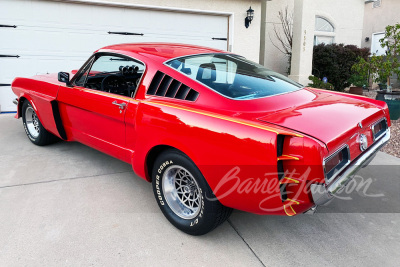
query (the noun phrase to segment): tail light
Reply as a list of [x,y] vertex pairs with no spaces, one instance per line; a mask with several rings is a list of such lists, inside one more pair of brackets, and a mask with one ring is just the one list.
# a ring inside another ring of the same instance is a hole
[[344,145],[339,149],[328,157],[324,159],[324,167],[326,182],[327,183],[335,178],[340,172],[342,170],[350,163],[350,153],[348,145]]
[[382,119],[371,126],[372,131],[374,140],[374,142],[380,138],[386,131],[388,128],[388,126],[386,118],[384,118]]

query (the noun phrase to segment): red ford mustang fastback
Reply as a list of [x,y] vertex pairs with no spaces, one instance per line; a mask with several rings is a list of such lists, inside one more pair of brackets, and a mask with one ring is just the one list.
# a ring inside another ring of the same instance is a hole
[[96,51],[80,69],[71,73],[61,72],[57,74],[15,79],[12,85],[18,107],[17,118],[22,117],[27,136],[35,145],[47,145],[58,139],[80,142],[131,164],[135,173],[153,184],[153,190],[159,206],[166,217],[174,226],[189,234],[198,235],[207,233],[226,220],[233,208],[259,214],[292,215],[315,211],[317,206],[329,202],[340,189],[344,187],[359,168],[368,164],[376,153],[390,138],[390,122],[388,109],[385,103],[358,96],[303,87],[283,76],[235,54],[203,47],[175,44],[161,44],[141,43],[109,46]]

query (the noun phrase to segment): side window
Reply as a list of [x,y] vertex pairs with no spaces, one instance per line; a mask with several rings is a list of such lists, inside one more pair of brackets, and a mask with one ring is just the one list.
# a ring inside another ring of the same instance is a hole
[[80,75],[75,81],[75,85],[82,86],[87,88],[131,97],[134,95],[145,69],[145,65],[138,61],[128,57],[113,55],[103,55],[94,59],[94,64],[88,64],[82,71]]
[[112,73],[120,71],[121,66],[122,67],[130,67],[137,68],[135,72],[139,72],[139,71],[143,72],[145,66],[141,63],[132,59],[117,56],[107,55],[106,56],[102,56],[97,59],[94,63],[91,69],[90,74],[90,75],[94,74],[103,73]]
[[200,70],[201,74],[199,74],[199,70],[200,66],[201,65],[207,62],[211,63],[212,57],[213,56],[204,56],[205,60],[201,61],[203,60],[196,58],[191,58],[187,59],[182,62],[176,61],[178,63],[175,68],[180,71],[184,73],[193,79],[197,79],[196,78],[201,76],[202,77],[207,75],[211,75],[209,70],[205,70],[205,71]]
[[201,55],[202,54],[177,58],[166,62],[166,64],[186,74],[186,69],[191,69],[191,75],[187,74],[194,80],[199,82],[207,86],[211,89],[226,97],[236,99],[253,99],[291,92],[301,89],[303,86],[295,82],[280,74],[274,72],[257,63],[248,60],[240,56],[229,54],[215,54]]
[[237,64],[231,61],[229,61],[221,59],[216,59],[214,63],[216,67],[216,83],[227,84],[231,84],[234,82],[235,76],[237,69]]
[[234,82],[237,70],[237,65],[235,62],[231,61],[211,55],[204,55],[206,56],[189,58],[182,61],[176,60],[172,61],[171,64],[172,67],[186,74],[190,77],[207,85],[213,84],[230,85]]

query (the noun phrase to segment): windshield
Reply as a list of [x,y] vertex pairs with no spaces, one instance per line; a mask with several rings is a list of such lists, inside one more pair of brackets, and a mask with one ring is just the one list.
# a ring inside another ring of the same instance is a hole
[[229,98],[240,100],[247,99],[253,99],[285,93],[292,92],[301,89],[303,86],[293,81],[282,75],[272,71],[259,64],[255,63],[237,55],[227,54],[207,54],[205,55],[197,55],[178,58],[168,61],[166,64],[197,81],[205,85],[223,95]]

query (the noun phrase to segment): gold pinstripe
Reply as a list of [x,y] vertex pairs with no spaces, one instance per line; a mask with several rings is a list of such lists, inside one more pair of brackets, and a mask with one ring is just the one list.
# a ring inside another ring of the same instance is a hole
[[300,203],[298,201],[291,199],[287,198],[287,200],[288,200],[295,203],[295,204],[299,205]]
[[[291,160],[291,159],[295,160],[299,160],[299,158],[293,156],[287,155],[282,155],[282,156],[277,158],[278,162],[280,160]],[[287,157],[290,159],[285,159],[285,157]]]
[[[251,123],[245,122],[238,120],[233,119],[226,116],[215,114],[210,113],[197,110],[180,107],[173,105],[163,103],[155,102],[150,102],[157,105],[159,105],[174,108],[181,110],[192,112],[198,114],[203,115],[228,121],[256,128],[264,130],[278,134],[280,134],[278,131],[270,129],[270,128]],[[290,134],[297,137],[303,137],[303,136],[296,134]],[[287,134],[289,133],[284,133]]]
[[[286,204],[285,206],[284,204],[284,210],[287,216],[293,216],[297,214],[293,208],[292,205],[291,205]],[[290,207],[291,211],[292,209],[293,214],[288,214],[287,210],[286,212],[287,205],[289,206],[287,207]],[[291,202],[293,202],[298,205],[300,204],[299,202],[288,198],[287,200]]]
[[[299,181],[291,178],[286,177],[282,178],[285,179],[290,180],[297,184],[299,183]],[[283,184],[281,181],[280,184]]]

